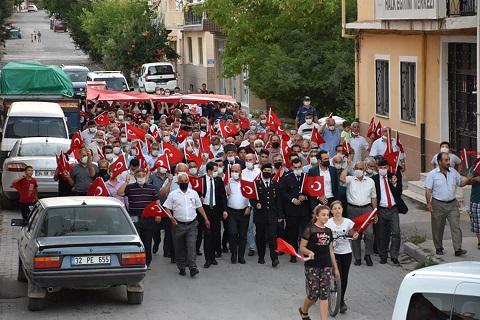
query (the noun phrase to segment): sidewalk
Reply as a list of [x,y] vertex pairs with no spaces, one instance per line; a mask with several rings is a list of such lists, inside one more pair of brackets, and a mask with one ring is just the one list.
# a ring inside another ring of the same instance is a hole
[[0,213],[0,277],[3,277],[11,279],[16,279],[17,274],[18,258],[18,251],[17,240],[18,232],[17,228],[10,227],[10,220],[13,218],[20,218],[21,214],[18,212],[6,211],[2,210]]

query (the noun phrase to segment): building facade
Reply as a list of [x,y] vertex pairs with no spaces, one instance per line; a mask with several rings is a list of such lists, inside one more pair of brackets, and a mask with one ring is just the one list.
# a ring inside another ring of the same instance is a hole
[[357,21],[346,24],[347,30],[357,30],[356,75],[356,113],[365,130],[372,116],[384,126],[389,126],[400,132],[402,142],[407,154],[407,175],[409,179],[418,179],[420,173],[431,169],[431,159],[439,150],[439,142],[450,141],[454,153],[463,150],[476,150],[480,143],[478,135],[477,86],[477,47],[476,40],[477,16],[477,0],[357,0]]

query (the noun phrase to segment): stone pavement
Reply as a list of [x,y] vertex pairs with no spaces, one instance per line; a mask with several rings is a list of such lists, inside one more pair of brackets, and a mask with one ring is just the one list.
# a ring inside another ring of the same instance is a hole
[[15,228],[10,226],[10,220],[13,218],[21,218],[21,214],[18,212],[5,211],[1,211],[0,214],[0,277],[4,277],[12,279],[16,279],[17,270],[15,266],[17,266],[18,262],[18,258],[17,237],[18,232]]

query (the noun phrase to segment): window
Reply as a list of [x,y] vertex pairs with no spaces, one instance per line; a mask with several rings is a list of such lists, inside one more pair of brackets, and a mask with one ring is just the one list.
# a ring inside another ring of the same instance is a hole
[[416,122],[416,62],[408,62],[402,61],[400,64],[401,80],[400,78],[401,94],[401,99],[400,103],[401,111],[401,120],[412,122]]
[[203,40],[200,36],[198,39],[198,47],[199,61],[199,65],[203,65],[204,61],[203,63]]
[[389,70],[389,60],[384,60],[379,59],[375,60],[376,76],[376,114],[383,116],[389,116]]
[[54,157],[56,155],[60,154],[61,151],[65,152],[69,149],[69,145],[65,144],[51,143],[44,142],[42,143],[32,143],[22,144],[20,147],[17,155],[25,157],[38,156]]
[[191,37],[187,37],[188,54],[188,61],[189,63],[193,63],[193,50],[192,39]]
[[85,82],[87,81],[87,77],[88,71],[69,71],[64,70],[64,72],[68,75],[72,82]]
[[174,73],[173,68],[171,65],[157,65],[155,66],[151,66],[148,68],[148,72],[147,75],[171,75]]
[[[475,320],[480,319],[479,315],[480,309],[480,297],[475,296],[432,293],[415,293],[411,297],[407,313],[407,320],[423,320],[427,319],[446,320],[452,319],[467,320]],[[451,314],[454,316],[451,318]]]
[[106,83],[106,87],[108,90],[119,91],[123,91],[127,88],[127,84],[125,78],[121,77],[110,77],[108,78],[95,78],[95,81],[105,81]]
[[65,125],[63,118],[31,117],[9,117],[8,120],[5,131],[5,138],[15,138],[15,139],[27,137],[45,137],[68,138]]

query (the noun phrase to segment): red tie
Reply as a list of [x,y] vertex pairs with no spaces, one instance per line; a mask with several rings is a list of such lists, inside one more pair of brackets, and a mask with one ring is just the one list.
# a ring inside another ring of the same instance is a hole
[[387,199],[387,202],[388,208],[392,208],[392,203],[390,193],[389,186],[387,181],[387,177],[385,175],[384,178],[384,183],[385,191]]

